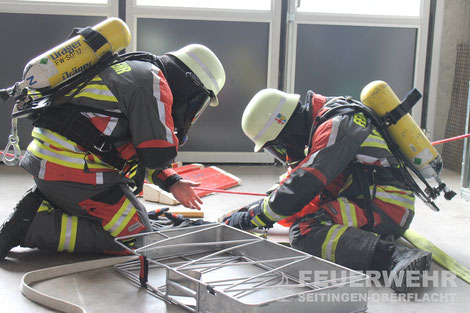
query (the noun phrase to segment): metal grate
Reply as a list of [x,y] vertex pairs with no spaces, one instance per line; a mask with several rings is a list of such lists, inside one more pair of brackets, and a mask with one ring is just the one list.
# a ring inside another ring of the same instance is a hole
[[[284,312],[331,312],[335,313],[362,312],[367,308],[367,275],[340,266],[299,251],[258,237],[222,224],[210,224],[208,225],[166,230],[134,236],[140,248],[129,251],[140,256],[139,261],[133,261],[115,266],[118,272],[136,284],[147,289],[149,293],[169,303],[177,305],[191,312],[271,313]],[[117,238],[118,243],[122,244],[119,240],[126,240],[130,237]],[[342,301],[329,301],[334,298]]]
[[[457,48],[457,54],[455,72],[451,100],[451,104],[445,131],[445,138],[448,138],[464,134],[466,121],[466,107],[470,76],[470,45],[466,44],[460,44]],[[445,144],[442,155],[443,159],[444,167],[450,170],[458,172],[461,171],[463,147],[463,140],[458,140]]]

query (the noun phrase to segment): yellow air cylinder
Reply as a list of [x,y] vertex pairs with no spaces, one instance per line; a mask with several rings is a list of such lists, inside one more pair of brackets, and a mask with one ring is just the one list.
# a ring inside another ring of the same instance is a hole
[[[403,154],[426,179],[437,178],[442,168],[442,158],[412,118],[410,114],[406,114],[395,124],[391,125],[386,129],[394,142],[396,143]],[[401,102],[388,84],[383,81],[373,81],[364,88],[361,93],[361,101],[375,112],[378,116],[382,117],[397,107]]]
[[31,60],[25,67],[23,74],[23,81],[19,84],[23,87],[27,87],[35,89],[52,88],[64,82],[96,64],[101,57],[109,51],[117,52],[123,49],[129,45],[131,36],[128,26],[119,18],[109,18],[91,28],[99,33],[105,38],[107,42],[95,52],[84,40],[83,35],[77,35],[61,44],[42,54]]

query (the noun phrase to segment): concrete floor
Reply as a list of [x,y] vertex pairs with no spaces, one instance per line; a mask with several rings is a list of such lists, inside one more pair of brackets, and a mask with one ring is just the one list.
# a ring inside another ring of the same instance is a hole
[[[180,308],[163,302],[138,289],[111,268],[62,277],[39,283],[34,287],[43,292],[81,305],[89,312],[185,312]],[[411,227],[423,235],[463,265],[470,269],[470,204],[458,195],[450,203],[442,198],[436,201],[442,212],[433,212],[418,200],[416,210],[416,216]],[[99,258],[97,255],[84,255],[78,256],[21,248],[14,248],[4,261],[0,261],[0,312],[49,312],[51,311],[30,301],[21,294],[19,288],[22,275],[27,272],[38,269]],[[454,280],[456,287],[434,286],[418,291],[419,301],[397,299],[391,289],[384,287],[369,287],[368,313],[405,312],[424,312],[428,313],[441,312],[467,312],[470,301],[470,285],[457,278]],[[283,172],[283,168],[268,166],[230,166],[220,165],[219,167],[243,179],[241,185],[230,190],[236,191],[265,192]],[[2,164],[0,168],[0,196],[2,200],[0,211],[0,222],[9,215],[11,209],[27,188],[33,183],[31,177],[19,168],[10,168]],[[207,220],[214,221],[224,212],[241,207],[257,199],[257,196],[247,196],[218,194],[204,197],[203,209]],[[460,192],[460,174],[444,171],[442,177],[454,191]],[[276,227],[271,232],[270,238],[279,241],[287,241],[287,228]],[[143,201],[149,210],[163,205]],[[431,270],[441,272],[443,268],[433,262]]]

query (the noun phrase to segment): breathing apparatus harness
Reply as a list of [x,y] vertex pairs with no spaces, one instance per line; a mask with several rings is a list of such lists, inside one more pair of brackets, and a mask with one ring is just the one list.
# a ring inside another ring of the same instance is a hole
[[[410,112],[412,108],[422,96],[417,89],[413,89],[406,95],[404,100],[393,110],[383,117],[379,117],[374,111],[362,103],[349,97],[335,97],[326,104],[336,102],[342,105],[332,108],[320,116],[317,116],[311,128],[310,133],[308,147],[311,147],[311,138],[320,124],[338,115],[358,113],[363,113],[366,117],[370,119],[387,144],[391,152],[395,157],[399,164],[398,170],[403,182],[427,205],[434,211],[440,211],[434,201],[443,190],[445,199],[450,200],[456,195],[455,192],[449,189],[444,182],[440,181],[437,187],[432,187],[418,170],[413,165],[400,151],[398,146],[391,138],[386,129],[389,125],[396,124],[401,117]],[[368,223],[367,228],[372,228],[374,221],[372,210],[372,202],[367,175],[360,167],[368,167],[355,161],[352,166],[353,175],[357,177],[364,199],[364,204],[368,218]],[[411,176],[410,171],[423,183],[425,187],[424,191],[416,182],[414,178]],[[307,94],[307,101],[314,95],[310,90]]]

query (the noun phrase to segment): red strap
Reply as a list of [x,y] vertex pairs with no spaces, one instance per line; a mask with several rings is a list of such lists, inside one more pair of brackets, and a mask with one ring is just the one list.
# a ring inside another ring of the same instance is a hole
[[139,256],[140,266],[140,270],[139,279],[142,287],[146,287],[146,285],[148,281],[148,261],[146,257],[144,256]]

